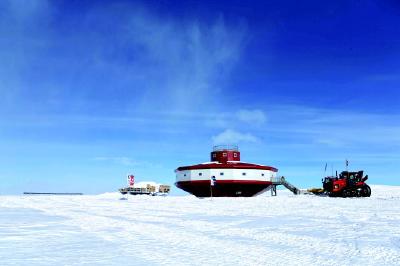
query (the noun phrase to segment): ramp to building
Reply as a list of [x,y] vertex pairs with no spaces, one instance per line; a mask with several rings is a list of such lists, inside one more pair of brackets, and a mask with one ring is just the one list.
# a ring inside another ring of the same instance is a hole
[[298,195],[303,194],[307,194],[306,191],[300,189],[295,186],[287,181],[284,176],[280,177],[272,178],[272,184],[273,188],[271,190],[271,194],[274,196],[276,196],[276,186],[281,185],[282,185],[293,193],[293,194]]

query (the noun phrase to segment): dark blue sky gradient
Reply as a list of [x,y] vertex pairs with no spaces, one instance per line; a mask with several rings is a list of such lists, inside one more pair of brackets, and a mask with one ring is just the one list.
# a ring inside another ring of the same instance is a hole
[[[163,19],[177,18],[183,23],[191,20],[204,21],[212,21],[217,17],[223,17],[226,23],[245,26],[249,31],[245,39],[246,45],[242,56],[243,60],[234,70],[229,84],[232,90],[246,90],[245,95],[250,100],[257,94],[264,94],[274,101],[286,101],[290,103],[314,103],[311,105],[336,107],[345,100],[365,111],[372,109],[379,111],[398,110],[400,97],[398,87],[399,78],[400,40],[400,5],[394,1],[300,1],[251,1],[244,3],[240,1],[187,1],[147,1],[145,6]],[[59,34],[71,34],[70,30],[80,27],[79,21],[85,18],[87,11],[100,6],[107,6],[111,13],[113,9],[119,12],[110,14],[114,19],[120,17],[124,7],[132,4],[127,0],[113,5],[88,1],[67,1],[57,9],[57,30]],[[96,28],[90,28],[98,34],[113,34],[115,20],[108,23],[103,22]],[[113,53],[108,56],[129,62],[132,47],[117,47],[123,50],[118,54]]]

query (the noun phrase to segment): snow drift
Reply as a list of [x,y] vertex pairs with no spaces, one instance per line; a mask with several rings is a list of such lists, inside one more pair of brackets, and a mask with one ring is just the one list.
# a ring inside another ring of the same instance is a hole
[[173,265],[292,265],[316,264],[323,265],[400,265],[400,187],[372,186],[373,194],[371,198],[342,199],[302,195],[295,196],[280,190],[277,197],[270,197],[266,194],[253,198],[228,198],[198,199],[192,196],[174,197],[129,196],[129,200],[121,202],[119,193],[110,193],[94,196],[0,196],[0,256],[2,265],[158,265],[162,264]]

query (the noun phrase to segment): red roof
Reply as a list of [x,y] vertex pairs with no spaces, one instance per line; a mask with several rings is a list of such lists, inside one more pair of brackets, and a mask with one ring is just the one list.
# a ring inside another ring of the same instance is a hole
[[216,162],[206,163],[189,166],[183,166],[176,169],[176,171],[192,170],[207,169],[227,169],[225,168],[234,169],[250,169],[265,170],[269,170],[275,172],[279,170],[275,168],[270,166],[266,166],[248,163],[240,162],[229,162],[229,161],[226,163],[220,163]]

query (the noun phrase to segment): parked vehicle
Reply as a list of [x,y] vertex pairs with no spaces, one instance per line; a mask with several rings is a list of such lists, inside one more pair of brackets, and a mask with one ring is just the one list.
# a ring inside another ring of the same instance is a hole
[[332,197],[370,197],[371,193],[371,188],[364,182],[368,179],[368,175],[364,176],[364,172],[362,171],[355,172],[343,171],[339,175],[326,177],[322,180],[324,193]]

